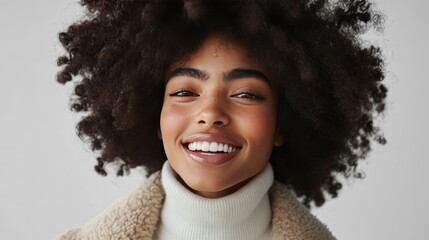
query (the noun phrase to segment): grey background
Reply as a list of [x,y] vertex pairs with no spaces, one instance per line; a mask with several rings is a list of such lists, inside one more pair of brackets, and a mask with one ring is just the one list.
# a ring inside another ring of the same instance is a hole
[[[69,0],[9,1],[0,0],[0,151],[1,155],[0,176],[0,239],[51,239],[69,227],[82,225],[118,198],[144,181],[144,170],[136,169],[128,178],[100,177],[93,170],[94,156],[75,134],[74,126],[79,117],[68,110],[68,96],[71,91],[71,84],[64,87],[55,82],[56,59],[62,52],[55,36],[82,13],[78,3]],[[376,146],[369,159],[361,164],[361,169],[367,174],[364,180],[352,181],[344,186],[339,198],[330,201],[314,212],[331,230],[340,239],[428,239],[427,225],[429,194],[427,173],[429,166],[427,154],[429,130],[427,125],[429,120],[428,107],[429,100],[427,76],[429,68],[428,53],[429,31],[427,26],[429,2],[421,0],[417,1],[383,0],[376,3],[388,16],[384,35],[369,34],[367,38],[376,42],[384,49],[387,60],[387,78],[385,82],[389,88],[388,111],[382,123],[388,143],[385,147]]]

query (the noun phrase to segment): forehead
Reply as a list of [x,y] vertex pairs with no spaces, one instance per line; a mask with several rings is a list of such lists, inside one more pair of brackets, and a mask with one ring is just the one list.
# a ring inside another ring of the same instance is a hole
[[211,63],[217,62],[222,64],[226,67],[229,65],[239,65],[257,67],[257,68],[261,67],[250,55],[243,45],[235,41],[230,40],[225,37],[218,35],[212,35],[204,40],[200,48],[196,51],[190,55],[185,64],[192,65],[198,65],[200,62]]
[[244,69],[253,70],[256,72],[261,72],[271,84],[271,75],[264,66],[257,61],[257,57],[251,55],[244,45],[234,39],[218,34],[212,34],[205,39],[197,50],[191,53],[189,56],[174,64],[169,68],[167,76],[171,76],[171,73],[180,68],[194,68],[209,73],[209,75],[213,74],[230,72],[235,69]]

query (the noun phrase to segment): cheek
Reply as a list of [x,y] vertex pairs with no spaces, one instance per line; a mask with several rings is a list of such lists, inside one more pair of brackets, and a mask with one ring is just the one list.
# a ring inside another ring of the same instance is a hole
[[164,131],[167,129],[170,129],[170,126],[174,126],[173,123],[178,120],[178,116],[171,111],[173,109],[168,107],[164,105],[161,112],[160,119],[160,124],[161,132],[163,136],[163,138],[166,138],[168,134],[168,131]]
[[264,108],[262,107],[253,111],[247,111],[240,115],[242,119],[240,122],[242,123],[241,125],[242,129],[252,129],[252,131],[246,131],[254,141],[263,141],[269,143],[273,138],[275,133],[276,121],[276,115],[274,109],[270,107],[266,107]]
[[160,125],[161,131],[163,138],[168,137],[173,134],[180,130],[185,126],[187,122],[189,122],[188,118],[189,114],[183,109],[168,104],[163,106],[160,117]]

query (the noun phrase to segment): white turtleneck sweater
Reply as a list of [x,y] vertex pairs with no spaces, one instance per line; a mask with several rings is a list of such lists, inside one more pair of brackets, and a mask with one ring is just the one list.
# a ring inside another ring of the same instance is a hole
[[263,240],[272,239],[271,234],[271,209],[268,192],[273,182],[274,176],[270,163],[256,176],[239,190],[227,196],[215,199],[205,198],[193,193],[184,186],[175,178],[173,171],[167,160],[163,166],[161,174],[161,180],[165,193],[165,199],[161,214],[160,222],[155,234],[154,239],[165,240],[250,240],[254,239]]

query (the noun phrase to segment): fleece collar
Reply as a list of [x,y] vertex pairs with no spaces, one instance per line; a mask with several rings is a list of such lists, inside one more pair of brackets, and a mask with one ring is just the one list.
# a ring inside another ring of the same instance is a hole
[[[141,186],[134,191],[120,199],[86,224],[81,228],[72,229],[61,235],[58,240],[66,240],[78,239],[80,240],[111,239],[150,240],[154,234],[159,220],[164,198],[164,193],[161,181],[160,170],[150,176]],[[275,181],[269,191],[272,213],[272,235],[274,240],[330,240],[335,239],[326,227],[301,204],[297,201],[296,196],[285,186]]]

